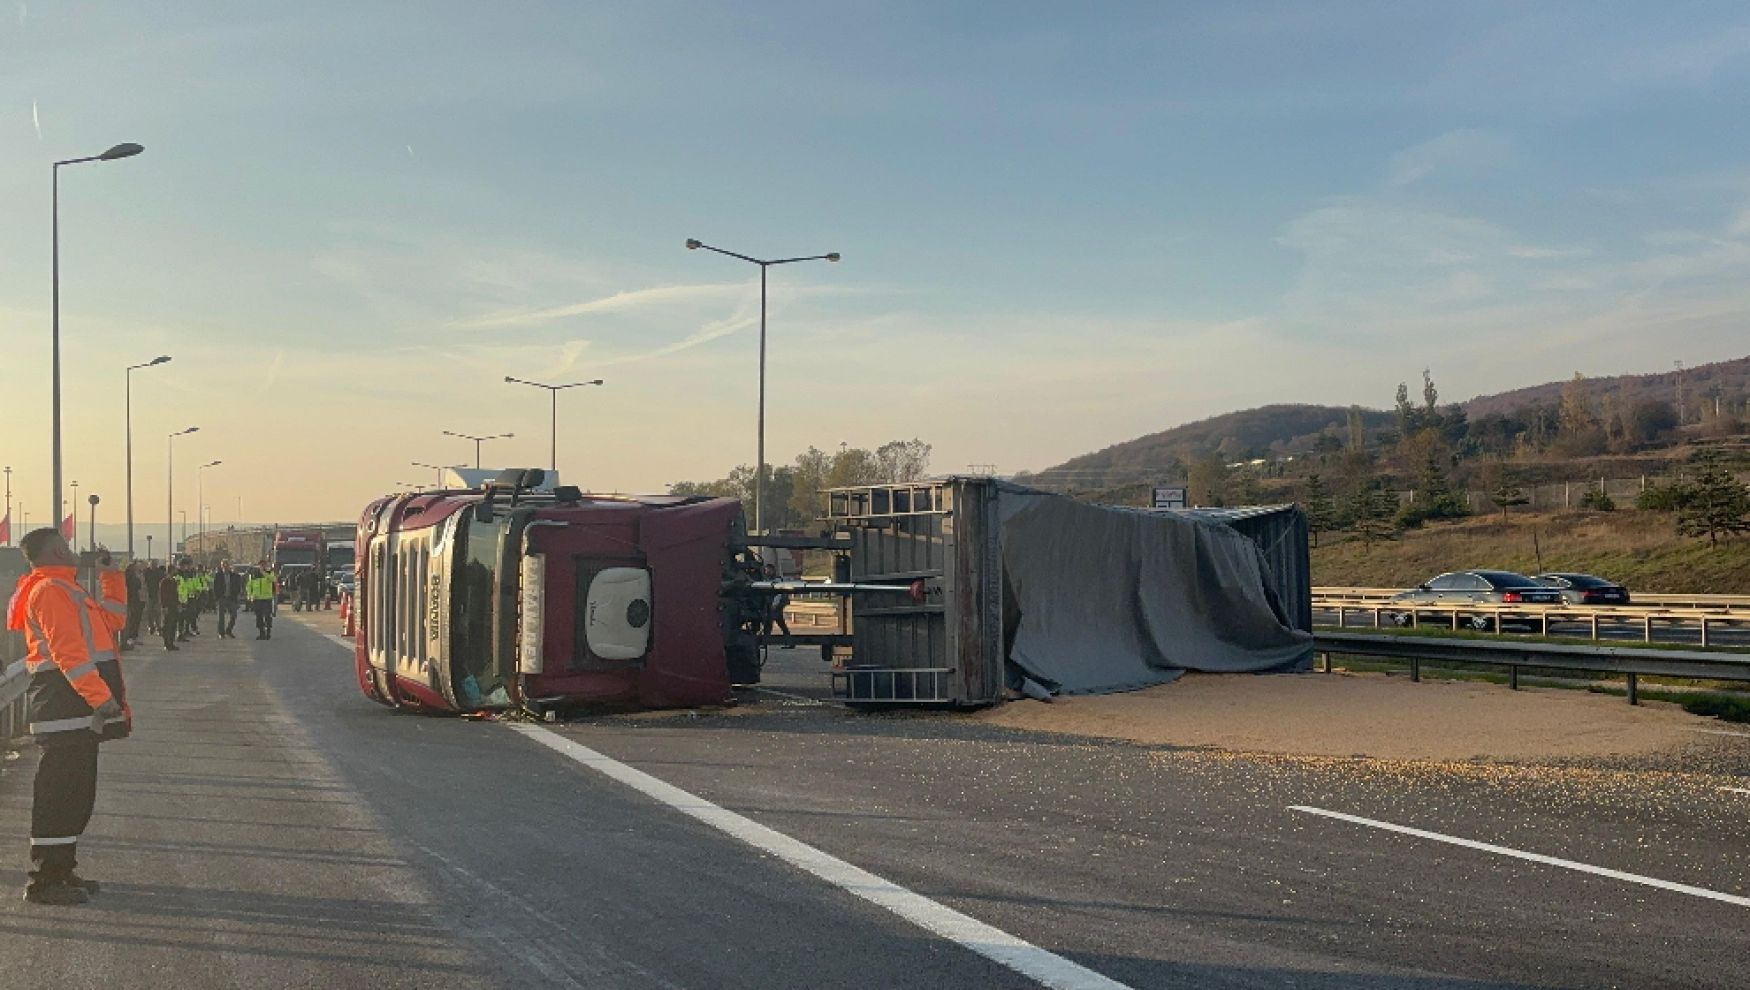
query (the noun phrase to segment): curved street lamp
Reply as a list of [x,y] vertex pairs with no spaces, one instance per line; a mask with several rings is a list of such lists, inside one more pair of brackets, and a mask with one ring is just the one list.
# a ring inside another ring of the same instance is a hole
[[174,473],[173,469],[174,441],[177,437],[198,432],[198,426],[192,426],[186,429],[168,434],[167,445],[167,521],[166,560],[168,561],[176,546],[174,526],[175,520],[174,499]]
[[134,554],[134,517],[132,483],[131,401],[131,374],[133,370],[157,366],[170,362],[172,358],[167,355],[161,355],[149,361],[139,364],[128,366],[125,370],[126,491],[127,513],[127,549],[130,561]]
[[206,505],[204,501],[204,471],[209,468],[221,465],[223,461],[217,459],[197,467],[197,531],[202,541],[201,553],[209,553],[205,538]]
[[113,146],[100,155],[56,161],[52,166],[52,370],[51,379],[52,459],[53,507],[62,506],[62,455],[60,341],[58,202],[59,170],[64,166],[97,161],[112,161],[137,155],[144,151],[143,146],[135,143],[121,143]]

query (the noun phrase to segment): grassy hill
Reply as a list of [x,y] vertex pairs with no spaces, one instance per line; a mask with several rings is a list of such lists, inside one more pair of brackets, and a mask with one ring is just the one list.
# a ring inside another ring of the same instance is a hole
[[1750,540],[1734,540],[1710,549],[1704,540],[1674,538],[1671,515],[1622,511],[1611,513],[1512,514],[1505,523],[1498,514],[1406,531],[1398,539],[1374,544],[1370,550],[1354,539],[1334,539],[1329,533],[1312,553],[1314,584],[1325,586],[1410,587],[1442,571],[1473,567],[1491,567],[1535,574],[1540,568],[1537,549],[1541,548],[1542,570],[1571,570],[1604,575],[1635,589],[1649,592],[1750,594]]

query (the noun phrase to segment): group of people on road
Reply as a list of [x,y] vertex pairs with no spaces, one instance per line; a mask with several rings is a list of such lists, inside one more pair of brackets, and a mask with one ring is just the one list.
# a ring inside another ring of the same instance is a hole
[[[126,590],[127,613],[119,647],[125,652],[138,643],[143,627],[147,635],[161,636],[165,651],[177,651],[179,643],[201,635],[200,617],[210,612],[216,615],[216,631],[220,638],[235,638],[235,627],[240,613],[247,608],[255,618],[258,639],[269,639],[280,585],[265,559],[250,568],[236,568],[226,559],[210,570],[199,569],[192,558],[184,554],[172,564],[154,560],[130,562],[121,575]],[[108,567],[108,556],[100,556],[99,566]]]
[[285,590],[291,599],[294,611],[313,611],[332,608],[335,600],[326,577],[311,567],[300,567],[286,577]]

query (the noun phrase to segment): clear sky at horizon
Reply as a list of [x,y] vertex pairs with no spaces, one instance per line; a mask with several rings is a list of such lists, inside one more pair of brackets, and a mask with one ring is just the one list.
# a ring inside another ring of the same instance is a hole
[[34,522],[48,520],[49,163],[137,140],[143,157],[62,171],[62,243],[67,477],[105,495],[105,522],[122,511],[122,367],[167,352],[172,364],[135,373],[136,517],[162,523],[166,433],[198,424],[177,446],[178,505],[192,507],[197,463],[217,520],[241,497],[248,519],[343,518],[396,482],[431,478],[408,462],[471,462],[472,446],[439,431],[518,434],[485,449],[488,463],[546,463],[547,397],[502,377],[609,382],[561,397],[560,472],[588,488],[631,491],[720,476],[753,457],[758,271],[682,245],[687,236],[758,256],[843,252],[844,261],[773,269],[769,449],[778,462],[807,447],[919,437],[935,444],[938,470],[982,462],[1022,471],[1203,416],[1278,401],[1381,404],[1428,365],[1450,400],[1571,376],[1661,370],[1750,354],[1750,128],[1750,7],[1729,3],[690,4],[7,3],[0,11],[0,456]]

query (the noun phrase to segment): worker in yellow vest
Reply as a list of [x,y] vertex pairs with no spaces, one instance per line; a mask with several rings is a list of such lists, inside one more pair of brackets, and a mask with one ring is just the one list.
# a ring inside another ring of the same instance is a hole
[[257,640],[270,640],[275,604],[275,580],[273,571],[268,567],[267,561],[263,560],[258,563],[259,572],[248,580],[246,590],[250,608],[254,616],[258,632]]

